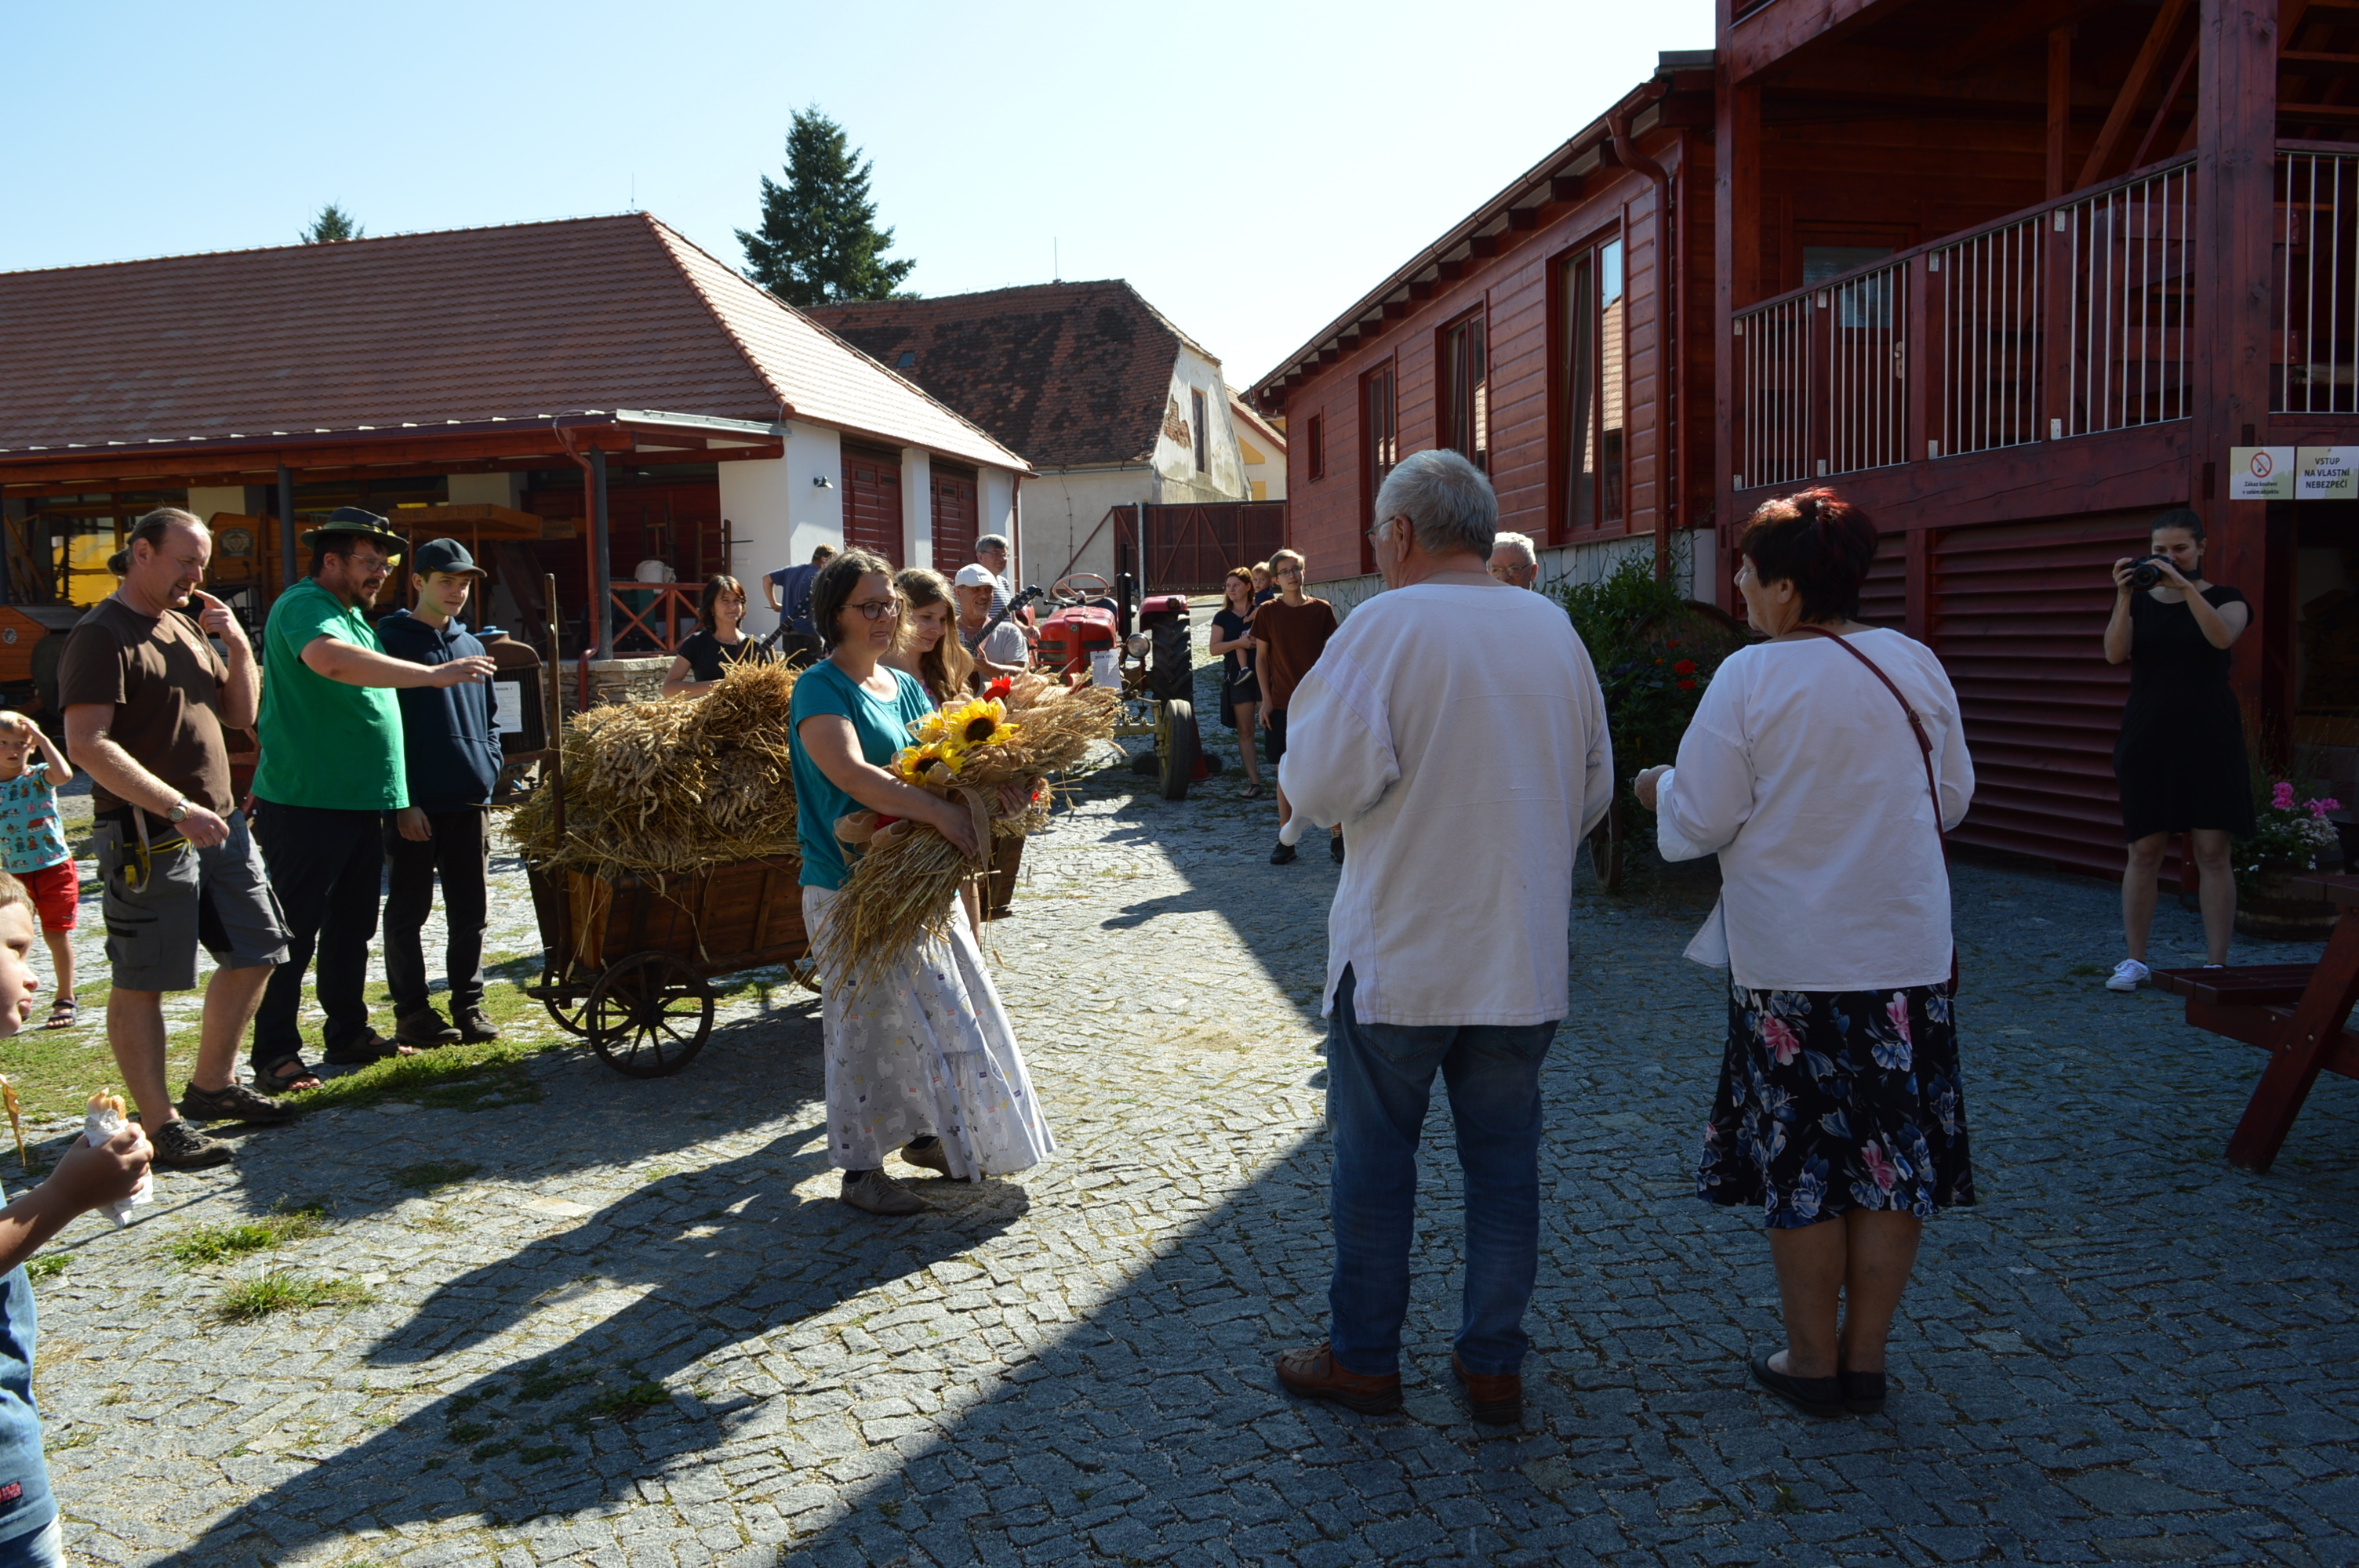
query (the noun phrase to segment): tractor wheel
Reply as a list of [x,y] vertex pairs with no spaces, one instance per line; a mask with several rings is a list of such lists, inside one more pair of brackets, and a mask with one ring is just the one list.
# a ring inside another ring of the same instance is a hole
[[592,987],[582,1011],[590,1042],[605,1063],[625,1076],[643,1078],[669,1076],[683,1069],[702,1047],[711,1030],[716,1001],[712,991],[688,963],[672,954],[650,951],[625,957],[603,972]]
[[1589,842],[1593,864],[1603,890],[1610,893],[1618,893],[1622,886],[1625,866],[1625,833],[1622,804],[1618,792],[1605,816],[1592,832]]
[[1180,801],[1186,798],[1200,749],[1199,737],[1190,702],[1172,698],[1162,703],[1158,752],[1161,764],[1161,794],[1166,800]]
[[1185,701],[1192,696],[1191,637],[1188,624],[1165,622],[1152,628],[1152,667],[1150,687],[1153,696],[1162,699]]

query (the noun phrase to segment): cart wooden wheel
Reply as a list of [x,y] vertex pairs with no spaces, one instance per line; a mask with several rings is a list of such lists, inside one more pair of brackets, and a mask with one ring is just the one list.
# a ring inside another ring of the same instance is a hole
[[584,1036],[587,1033],[583,1021],[582,1009],[577,1004],[570,1004],[552,991],[541,997],[544,1007],[551,1020],[560,1028],[576,1036]]
[[672,954],[651,951],[627,956],[606,969],[592,986],[582,1011],[587,1036],[602,1058],[617,1071],[633,1077],[650,1078],[678,1073],[700,1052],[709,1034],[715,1007],[714,994],[692,968]]
[[1181,699],[1169,699],[1159,703],[1157,754],[1159,760],[1161,794],[1166,800],[1180,801],[1186,798],[1200,750],[1199,737],[1190,702]]
[[1624,808],[1618,790],[1606,816],[1591,833],[1589,842],[1593,863],[1604,891],[1614,893],[1620,891],[1625,871],[1626,834]]

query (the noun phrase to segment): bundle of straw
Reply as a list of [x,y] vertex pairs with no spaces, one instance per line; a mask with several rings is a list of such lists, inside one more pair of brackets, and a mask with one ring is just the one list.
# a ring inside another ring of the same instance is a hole
[[[919,727],[893,766],[897,775],[943,798],[958,798],[986,816],[991,839],[1012,838],[1047,826],[1045,779],[1079,762],[1095,741],[1111,738],[1120,710],[1119,693],[1090,686],[1069,687],[1028,675],[992,685],[992,700],[951,706]],[[883,974],[922,935],[941,934],[951,915],[961,882],[985,871],[987,862],[970,862],[930,825],[903,820],[880,826],[875,812],[859,812],[836,824],[837,838],[862,849],[815,947],[821,971],[854,988]],[[1002,796],[1013,785],[1021,808],[1004,813]]]
[[545,784],[513,812],[507,830],[528,863],[541,869],[664,876],[734,861],[797,853],[797,822],[791,774],[789,706],[797,672],[779,664],[739,664],[704,696],[609,705],[585,710],[568,723],[562,740],[564,838],[559,842],[550,787]]

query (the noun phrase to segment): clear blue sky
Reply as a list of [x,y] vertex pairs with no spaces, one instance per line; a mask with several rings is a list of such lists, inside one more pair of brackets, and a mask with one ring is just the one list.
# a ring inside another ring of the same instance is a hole
[[1709,0],[1296,4],[851,5],[406,3],[375,5],[10,5],[11,82],[0,127],[0,270],[289,243],[322,201],[338,200],[375,234],[647,209],[735,265],[734,229],[755,225],[758,176],[777,172],[791,110],[818,103],[873,157],[880,219],[919,264],[907,287],[933,295],[1048,279],[1054,243],[1065,278],[1125,276],[1246,385],[1370,286],[1652,71],[1658,50],[1711,47]]

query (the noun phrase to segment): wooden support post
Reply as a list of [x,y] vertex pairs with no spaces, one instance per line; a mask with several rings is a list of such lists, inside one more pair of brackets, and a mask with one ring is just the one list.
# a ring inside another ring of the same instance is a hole
[[[2164,0],[2073,187],[2079,189],[2098,180],[2128,131],[2138,104],[2159,72],[2170,38],[2187,16],[2190,0]],[[2199,44],[2205,55],[2202,81],[2209,85],[2216,65],[2209,57],[2215,32],[2211,24],[2216,8],[2212,0],[2202,0],[2203,25],[2199,28]],[[2274,49],[2272,52],[2271,103],[2274,107]],[[2274,17],[2268,29],[2274,41]],[[2204,108],[2208,113],[2212,107],[2207,100]]]
[[2202,495],[2202,464],[2227,475],[2231,446],[2269,444],[2270,415],[2269,270],[2273,250],[2277,0],[2201,0],[2198,98],[2201,129],[2196,173],[2192,294],[2190,495],[2210,526],[2206,577],[2244,588],[2251,598],[2252,629],[2236,645],[2234,679],[2240,695],[2267,719],[2284,719],[2288,694],[2265,674],[2271,640],[2282,640],[2291,606],[2270,600],[2267,503],[2229,501],[2224,481],[2208,502]]
[[277,467],[277,503],[280,538],[281,575],[279,591],[283,593],[296,582],[299,569],[298,545],[294,523],[292,471],[282,462]]
[[2071,45],[2076,28],[2070,24],[2051,29],[2048,38],[2047,107],[2047,163],[2046,199],[2052,200],[2064,194],[2069,147],[2071,102]]
[[[1715,219],[1715,297],[1712,324],[1715,405],[1714,559],[1711,573],[1711,600],[1723,610],[1734,610],[1733,542],[1739,524],[1731,481],[1734,464],[1734,429],[1737,417],[1733,329],[1735,309],[1759,297],[1761,244],[1761,117],[1758,88],[1727,83],[1724,65],[1717,100],[1714,175]],[[1720,0],[1724,13],[1729,0]]]
[[591,455],[592,508],[591,524],[594,570],[592,589],[594,596],[592,631],[598,657],[614,656],[612,568],[606,457],[603,449],[593,449]]

